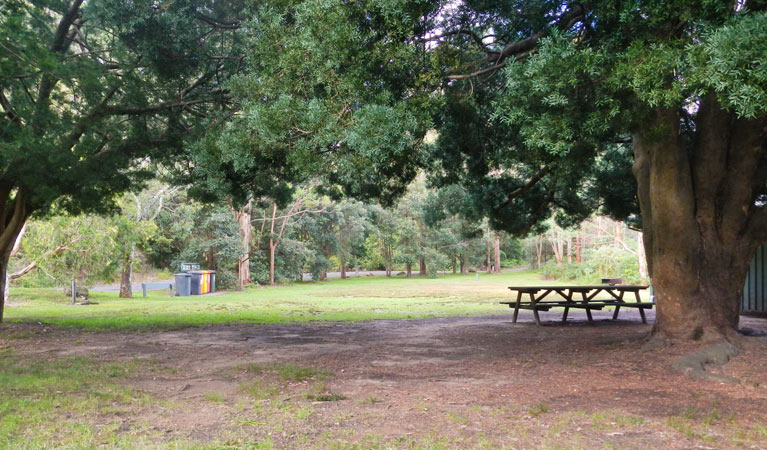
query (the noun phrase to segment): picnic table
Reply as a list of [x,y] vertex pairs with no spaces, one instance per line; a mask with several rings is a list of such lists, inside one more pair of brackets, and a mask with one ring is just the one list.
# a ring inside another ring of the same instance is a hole
[[[591,310],[600,310],[607,306],[614,306],[613,319],[617,319],[620,309],[628,307],[633,308],[638,308],[643,322],[647,323],[644,309],[650,309],[654,306],[654,302],[643,302],[640,297],[640,291],[647,289],[647,285],[567,285],[563,286],[509,286],[510,291],[518,293],[515,301],[501,302],[514,309],[513,322],[516,323],[518,315],[520,309],[532,310],[537,324],[541,325],[538,311],[547,311],[554,307],[564,307],[562,322],[566,321],[570,308],[585,309],[589,323],[593,323]],[[626,293],[633,294],[633,301],[627,301],[624,297]],[[523,300],[523,295],[529,295],[529,300]],[[600,294],[604,294],[601,298],[596,298]],[[550,293],[555,295],[549,297]]]

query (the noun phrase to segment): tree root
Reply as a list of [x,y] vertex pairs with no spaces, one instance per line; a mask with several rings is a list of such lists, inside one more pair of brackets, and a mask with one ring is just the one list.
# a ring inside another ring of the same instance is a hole
[[732,383],[740,383],[737,378],[711,373],[706,371],[705,366],[709,364],[717,365],[721,366],[727,363],[731,357],[738,355],[740,351],[736,346],[726,341],[720,341],[676,360],[672,365],[673,370],[686,375],[692,378],[717,382]]

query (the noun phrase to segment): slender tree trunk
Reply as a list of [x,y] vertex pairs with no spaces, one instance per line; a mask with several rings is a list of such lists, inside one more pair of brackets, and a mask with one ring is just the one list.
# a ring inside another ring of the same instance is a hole
[[407,278],[411,278],[412,274],[412,263],[408,262],[407,264],[406,262],[406,274]]
[[340,268],[341,279],[346,279],[347,277],[346,270],[346,266],[345,261],[341,261]]
[[745,277],[751,260],[758,246],[767,239],[767,210],[758,200],[767,178],[767,159],[765,155],[765,132],[767,120],[752,120],[740,119],[722,110],[713,94],[702,98],[696,121],[697,135],[692,147],[679,136],[680,118],[677,112],[663,109],[653,110],[642,131],[633,134],[634,172],[637,180],[648,268],[655,290],[657,310],[653,334],[663,339],[712,339],[735,336],[739,318],[740,298]]
[[542,263],[543,243],[542,238],[539,237],[536,243],[537,263],[537,267],[535,268],[540,268],[540,267]]
[[466,264],[465,255],[466,254],[462,254],[459,258],[460,273],[465,276],[468,272],[468,269]]
[[250,199],[247,204],[238,211],[233,210],[234,215],[238,225],[238,232],[241,239],[243,250],[243,254],[238,257],[238,286],[242,288],[251,282],[250,263],[250,256],[253,231],[251,220],[252,218],[252,202]]
[[576,250],[575,255],[576,261],[578,264],[582,263],[582,239],[579,232],[578,236],[576,234],[575,243]]
[[499,273],[501,272],[501,262],[500,239],[500,235],[496,232],[494,235],[494,272]]
[[457,273],[457,261],[455,257],[452,258],[452,264],[451,262],[452,268],[452,273],[455,274]]
[[269,284],[274,287],[275,284],[275,250],[276,246],[274,242],[273,238],[270,237],[269,242],[270,257],[269,272]]
[[422,256],[420,259],[419,257],[419,275],[424,276],[427,274],[427,268],[425,260]]
[[562,240],[556,237],[553,237],[551,243],[552,250],[555,256],[556,264],[562,264],[563,260],[563,255]]
[[129,252],[128,252],[123,260],[123,263],[121,271],[121,277],[119,294],[119,298],[132,298],[132,268],[135,251],[135,243],[131,243]]
[[567,261],[568,265],[572,263],[572,238],[570,237],[569,236],[566,242],[566,249]]

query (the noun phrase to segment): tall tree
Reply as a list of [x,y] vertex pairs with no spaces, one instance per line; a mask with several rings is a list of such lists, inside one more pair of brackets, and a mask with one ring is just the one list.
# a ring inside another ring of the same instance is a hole
[[[160,3],[150,0],[126,2],[119,0],[6,0],[0,6],[0,182],[0,292],[4,291],[8,258],[17,235],[32,213],[44,213],[54,202],[70,212],[103,211],[114,206],[111,199],[147,177],[148,161],[181,154],[181,140],[225,98],[222,83],[241,61],[233,51],[238,23],[233,18],[232,2],[207,0],[172,0]],[[0,301],[0,321],[4,297]]]
[[[741,287],[754,250],[767,239],[767,144],[767,54],[767,3],[762,0],[589,1],[429,2],[421,1],[332,3],[308,0],[258,10],[258,30],[269,37],[256,53],[265,63],[256,70],[267,79],[291,84],[290,92],[301,93],[300,107],[311,118],[312,105],[339,105],[315,116],[327,119],[311,129],[293,123],[294,137],[300,140],[302,131],[343,130],[323,147],[334,153],[341,147],[369,154],[344,144],[368,129],[372,111],[408,112],[418,121],[431,113],[440,134],[429,161],[435,183],[462,183],[496,228],[520,234],[554,214],[561,226],[575,224],[600,207],[615,217],[630,217],[641,226],[658,308],[653,334],[662,339],[736,338]],[[384,146],[375,157],[402,155]],[[287,90],[273,83],[272,97]],[[327,117],[341,118],[328,124]]]

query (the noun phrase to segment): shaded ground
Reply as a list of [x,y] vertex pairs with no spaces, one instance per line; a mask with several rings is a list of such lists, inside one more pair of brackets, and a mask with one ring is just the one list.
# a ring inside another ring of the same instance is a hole
[[[741,384],[719,384],[688,379],[667,369],[675,358],[692,350],[679,346],[648,352],[640,348],[651,325],[641,324],[637,311],[625,311],[618,321],[601,320],[611,313],[596,313],[597,325],[589,326],[579,311],[567,325],[534,326],[531,314],[521,314],[522,323],[511,324],[510,316],[365,322],[356,324],[220,326],[151,333],[86,333],[19,324],[3,325],[26,336],[6,343],[19,354],[49,359],[71,355],[97,355],[100,361],[130,361],[137,359],[164,369],[139,372],[124,382],[149,394],[155,401],[92,420],[119,424],[118,432],[147,435],[157,443],[176,438],[237,448],[257,446],[281,448],[413,447],[448,448],[767,448],[767,353],[749,349],[719,371],[742,380]],[[278,364],[290,364],[333,373],[328,376],[289,381],[274,375]],[[742,318],[742,327],[767,330],[767,319]],[[557,320],[559,313],[542,313],[543,320]]]

